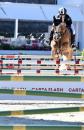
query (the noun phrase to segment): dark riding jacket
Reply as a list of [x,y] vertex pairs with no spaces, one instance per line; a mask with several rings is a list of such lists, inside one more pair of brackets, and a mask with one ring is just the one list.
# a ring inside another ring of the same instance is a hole
[[[53,22],[55,26],[58,26],[62,21],[62,15],[58,15],[56,19],[55,15],[53,18]],[[67,14],[66,13],[64,20],[65,24],[66,22],[67,27],[71,27],[72,21],[71,17]]]

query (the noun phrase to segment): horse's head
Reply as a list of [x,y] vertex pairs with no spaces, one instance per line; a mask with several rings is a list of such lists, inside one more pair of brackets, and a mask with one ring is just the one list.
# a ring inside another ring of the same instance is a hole
[[62,35],[66,32],[67,28],[65,23],[60,23],[57,28],[57,32],[61,34]]
[[54,28],[53,40],[56,42],[60,42],[59,41],[62,37],[62,36],[66,31],[66,27],[65,23],[61,23],[61,24],[55,27]]
[[61,37],[61,34],[58,30],[57,28],[58,27],[54,28],[53,40],[56,42],[60,42],[59,41]]

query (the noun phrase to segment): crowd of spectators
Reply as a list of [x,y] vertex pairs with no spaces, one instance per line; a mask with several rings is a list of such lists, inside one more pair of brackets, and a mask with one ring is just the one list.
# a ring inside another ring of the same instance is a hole
[[34,34],[36,35],[32,34],[29,34],[27,37],[23,36],[22,36],[19,34],[17,38],[12,38],[0,37],[0,49],[9,49],[7,50],[12,49],[18,49],[16,50],[21,49],[26,50],[24,49],[29,50],[27,49],[31,50],[29,49],[34,50],[49,50],[50,48],[50,47],[47,40],[45,38],[45,34]]

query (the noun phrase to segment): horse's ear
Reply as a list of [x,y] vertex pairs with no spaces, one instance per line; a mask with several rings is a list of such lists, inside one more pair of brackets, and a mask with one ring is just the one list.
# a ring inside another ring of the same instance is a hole
[[55,24],[56,20],[55,16],[53,16],[53,17],[53,21]]
[[56,19],[54,15],[53,18],[54,21]]

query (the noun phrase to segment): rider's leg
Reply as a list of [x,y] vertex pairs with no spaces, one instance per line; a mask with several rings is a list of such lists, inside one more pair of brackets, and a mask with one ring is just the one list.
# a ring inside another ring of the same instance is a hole
[[73,43],[73,33],[72,28],[69,28],[71,33],[71,46]]
[[50,33],[49,42],[50,45],[53,38],[53,34],[54,32],[53,29]]
[[73,31],[71,27],[69,27],[69,29],[71,33],[71,45],[75,44],[74,43]]

